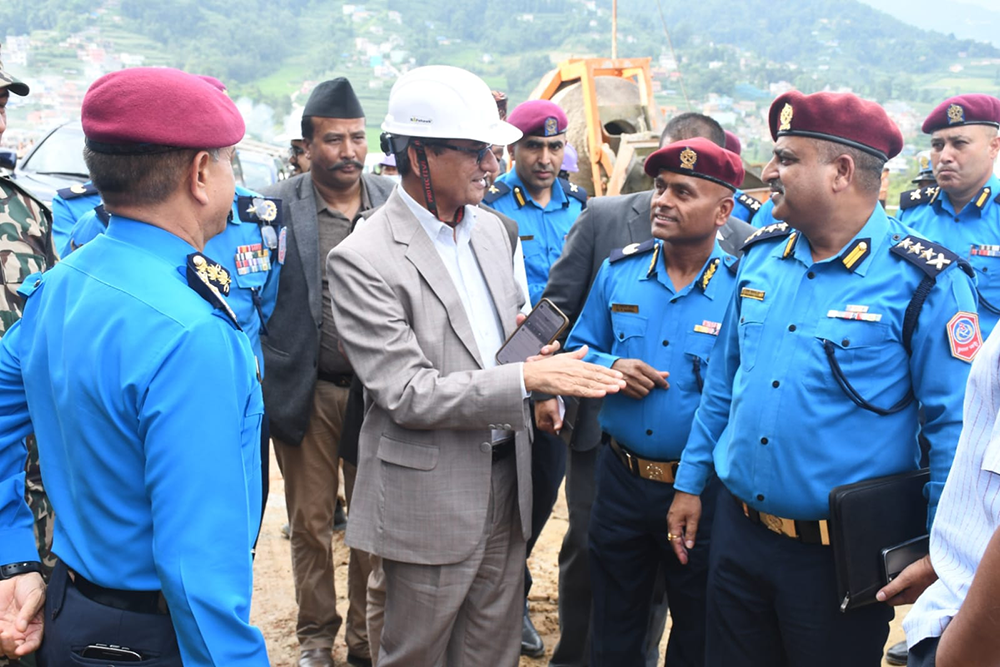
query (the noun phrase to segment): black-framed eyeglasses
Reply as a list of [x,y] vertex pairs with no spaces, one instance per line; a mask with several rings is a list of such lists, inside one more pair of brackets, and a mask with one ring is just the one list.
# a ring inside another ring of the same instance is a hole
[[451,144],[434,142],[426,145],[433,146],[475,155],[477,164],[481,163],[486,156],[487,153],[491,151],[492,145],[486,144],[479,148],[464,147]]

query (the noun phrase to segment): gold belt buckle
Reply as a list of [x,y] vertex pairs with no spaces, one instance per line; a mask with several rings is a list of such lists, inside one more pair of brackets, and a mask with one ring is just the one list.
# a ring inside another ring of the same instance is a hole
[[645,471],[647,479],[654,481],[662,481],[664,476],[662,468],[659,464],[652,462],[646,462]]

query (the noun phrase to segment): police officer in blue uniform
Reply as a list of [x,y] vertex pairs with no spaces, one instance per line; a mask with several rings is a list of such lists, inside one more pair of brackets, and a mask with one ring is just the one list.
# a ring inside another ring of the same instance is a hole
[[[506,121],[522,130],[523,138],[507,148],[514,161],[514,168],[498,177],[488,189],[483,203],[516,221],[528,284],[528,295],[531,306],[537,305],[547,282],[550,267],[561,254],[566,235],[586,204],[586,194],[583,189],[558,176],[564,160],[568,120],[560,107],[549,100],[532,100],[519,105],[507,116]],[[532,457],[532,493],[533,497],[532,534],[527,543],[528,557],[554,506],[566,467],[566,447],[559,437],[536,429]],[[536,658],[544,653],[544,645],[529,616],[527,595],[532,583],[530,571],[526,567],[525,586],[525,606],[522,628],[522,653]]]
[[[822,93],[806,96],[794,90],[775,99],[768,117],[776,148],[762,176],[772,187],[775,216],[784,221],[764,228],[746,242],[734,294],[677,475],[668,524],[677,557],[687,560],[699,534],[699,498],[714,470],[725,487],[716,507],[709,568],[706,661],[711,665],[767,666],[809,664],[879,666],[893,610],[880,602],[841,613],[829,536],[829,492],[837,486],[917,469],[921,453],[917,438],[920,429],[930,443],[929,526],[953,458],[961,426],[963,393],[970,363],[981,344],[973,280],[952,251],[922,238],[886,215],[877,200],[883,164],[902,149],[902,135],[881,107],[850,94]],[[920,561],[899,576],[909,579]],[[927,414],[922,426],[918,420],[918,406]]]
[[[667,538],[666,512],[673,497],[674,473],[690,430],[709,363],[735,284],[736,259],[723,252],[715,236],[733,211],[733,192],[745,175],[739,157],[706,139],[696,138],[672,143],[648,156],[644,170],[655,179],[651,211],[652,240],[618,249],[602,265],[579,318],[566,343],[569,350],[589,345],[587,360],[623,371],[628,385],[620,395],[604,400],[599,417],[606,445],[599,454],[596,495],[589,528],[590,572],[593,594],[591,666],[644,665],[644,645],[656,572],[662,563],[673,624],[665,658],[667,667],[705,664],[705,592],[708,564],[708,532],[703,532],[686,568],[679,563]],[[705,492],[704,515],[710,517],[714,509],[715,493]]]
[[1000,149],[1000,100],[984,94],[968,94],[947,99],[935,108],[924,121],[922,130],[931,136],[931,160],[938,187],[926,186],[901,194],[899,219],[920,234],[944,245],[967,260],[976,269],[982,332],[987,337],[1000,318],[1000,181],[993,172],[993,166]]
[[66,253],[63,249],[68,245],[71,230],[80,217],[91,211],[100,204],[100,195],[90,180],[82,184],[78,184],[58,190],[51,203],[53,219],[53,244],[63,257]]
[[[41,666],[143,662],[166,666],[269,665],[262,634],[248,622],[252,587],[251,550],[260,520],[259,440],[263,401],[252,348],[223,296],[231,288],[234,276],[203,253],[205,241],[225,228],[235,184],[230,160],[245,126],[230,98],[196,77],[168,68],[129,68],[97,79],[81,107],[88,168],[112,216],[107,233],[24,287],[25,313],[0,344],[0,600],[29,615],[44,596],[44,639],[38,659]],[[35,427],[45,484],[56,515],[53,551],[59,558],[46,595],[34,580],[38,568],[30,516],[23,502],[23,438]],[[0,622],[3,647],[29,638],[5,616]],[[198,109],[199,124],[186,122],[189,109]]]
[[559,106],[549,100],[533,100],[520,104],[509,114],[507,121],[522,130],[524,137],[508,148],[516,167],[497,178],[484,197],[485,204],[517,221],[523,250],[531,304],[536,306],[546,284],[550,267],[561,254],[566,235],[586,204],[587,195],[582,188],[558,177],[563,159],[566,142],[567,117]]

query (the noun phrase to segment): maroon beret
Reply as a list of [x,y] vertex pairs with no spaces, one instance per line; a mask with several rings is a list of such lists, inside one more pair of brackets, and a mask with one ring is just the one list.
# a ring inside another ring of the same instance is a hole
[[923,133],[930,134],[937,130],[949,127],[976,124],[989,125],[996,128],[1000,128],[1000,100],[992,96],[984,94],[967,94],[949,98],[937,106],[928,116],[923,123],[922,128]]
[[153,153],[174,148],[213,149],[235,145],[243,138],[245,131],[244,121],[233,101],[221,90],[200,77],[170,68],[129,68],[105,75],[92,84],[84,98],[81,111],[82,125],[88,147],[95,152],[118,154],[138,154]]
[[506,121],[521,130],[524,136],[552,136],[564,133],[568,125],[568,120],[564,111],[556,104],[548,100],[530,100],[519,105],[513,109],[507,117]]
[[649,155],[644,164],[644,170],[650,176],[655,178],[661,169],[681,174],[698,177],[717,183],[735,191],[744,180],[744,170],[740,157],[734,153],[723,148],[708,139],[697,137],[671,143]]
[[797,91],[789,91],[776,98],[770,107],[769,118],[770,133],[773,139],[783,136],[800,136],[831,141],[859,149],[884,160],[894,157],[901,151],[903,143],[901,132],[882,107],[876,103],[864,100],[853,94],[824,92],[807,95]]
[[728,130],[725,130],[725,148],[731,152],[735,153],[737,155],[741,155],[741,148],[742,148],[740,140],[735,134]]
[[217,78],[210,75],[196,75],[201,79],[219,90],[226,92],[227,88],[223,82]]

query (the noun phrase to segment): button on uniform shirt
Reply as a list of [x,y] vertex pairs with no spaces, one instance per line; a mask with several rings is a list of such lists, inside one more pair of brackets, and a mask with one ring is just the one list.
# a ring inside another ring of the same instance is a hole
[[936,520],[931,531],[930,550],[932,565],[939,578],[919,598],[904,621],[907,643],[911,647],[927,637],[939,637],[964,602],[978,566],[984,555],[989,542],[1000,525],[1000,439],[994,431],[1000,409],[1000,338],[990,337],[978,355],[970,373],[964,408],[964,425],[951,471],[941,497]]
[[[360,182],[361,196],[361,205],[353,220],[349,219],[336,209],[329,207],[313,184],[316,205],[319,240],[319,257],[324,260],[331,250],[347,237],[356,221],[361,218],[361,212],[373,208],[363,178]],[[319,371],[331,374],[347,374],[353,372],[349,362],[339,350],[339,339],[336,333],[332,317],[332,305],[328,278],[324,267],[322,279],[322,318],[320,342]]]
[[[421,206],[402,188],[397,189],[403,200],[433,243],[458,293],[473,332],[484,368],[496,367],[496,354],[504,342],[503,329],[491,294],[470,241],[476,223],[477,207],[465,206],[462,221],[453,228],[437,219],[425,208]],[[509,430],[493,430],[493,442],[499,441],[514,434]],[[522,393],[527,397],[524,386],[522,369],[521,378]]]
[[37,559],[18,469],[23,470],[25,451],[19,440],[35,430],[47,492],[56,515],[52,549],[67,566],[96,584],[113,589],[162,591],[171,613],[184,665],[269,665],[262,633],[249,624],[252,577],[251,551],[260,521],[260,432],[263,402],[251,348],[245,335],[223,314],[187,285],[185,258],[196,250],[178,237],[151,225],[115,216],[106,233],[46,273],[28,298],[24,316],[0,342],[0,527],[0,563]]
[[[259,194],[237,185],[234,197],[233,214],[223,232],[206,242],[204,254],[227,269],[232,280],[229,294],[224,297],[234,312],[241,327],[249,339],[263,376],[264,372],[264,358],[261,350],[260,337],[262,327],[274,310],[279,284],[281,264],[279,257],[279,248],[269,249],[260,224],[241,221],[237,201],[240,196],[259,197]],[[78,248],[105,232],[107,228],[92,209],[78,220],[68,238]],[[260,255],[242,275],[236,259],[248,253]],[[72,251],[69,240],[63,257]]]
[[[901,208],[897,217],[919,234],[948,248],[966,259],[975,269],[980,299],[979,314],[983,337],[987,337],[1000,319],[1000,180],[994,175],[963,209],[956,213],[947,193],[936,188],[912,191],[923,195],[920,203],[910,208]],[[927,190],[936,190],[936,196]]]
[[[583,203],[578,199],[566,193],[560,180],[556,179],[551,187],[551,199],[544,209],[531,198],[514,169],[498,177],[497,181],[506,184],[511,191],[488,204],[492,207],[517,221],[523,254],[531,304],[536,305],[541,297],[548,279],[549,270],[561,254],[566,236],[583,209]],[[518,196],[523,198],[523,206]]]
[[679,459],[690,431],[691,422],[701,394],[701,384],[726,311],[731,303],[735,276],[729,269],[736,259],[723,253],[717,242],[699,277],[681,290],[676,290],[667,274],[660,241],[656,241],[653,250],[611,262],[604,260],[584,307],[567,341],[568,351],[589,345],[586,361],[610,367],[620,358],[640,359],[659,371],[669,371],[669,389],[655,388],[643,399],[637,400],[620,393],[605,397],[599,417],[602,429],[639,456],[662,461]]
[[[796,232],[748,245],[739,267],[733,307],[729,310],[674,486],[687,493],[699,494],[714,466],[728,490],[757,510],[796,520],[828,519],[828,493],[837,486],[918,468],[918,403],[925,409],[924,432],[930,443],[929,526],[950,467],[961,426],[961,404],[970,364],[952,355],[947,331],[949,321],[960,311],[975,313],[976,301],[972,279],[954,262],[945,265],[923,306],[912,339],[912,355],[901,344],[904,313],[925,272],[889,249],[906,240],[911,232],[876,206],[868,221],[839,255],[814,263],[808,239]],[[884,417],[855,405],[835,379],[822,342],[828,340],[844,375],[863,398],[883,409],[894,405],[912,391],[917,399],[900,411]],[[909,243],[910,256],[922,263],[936,260],[938,253],[925,254],[922,244]],[[868,248],[856,254],[862,241]]]

